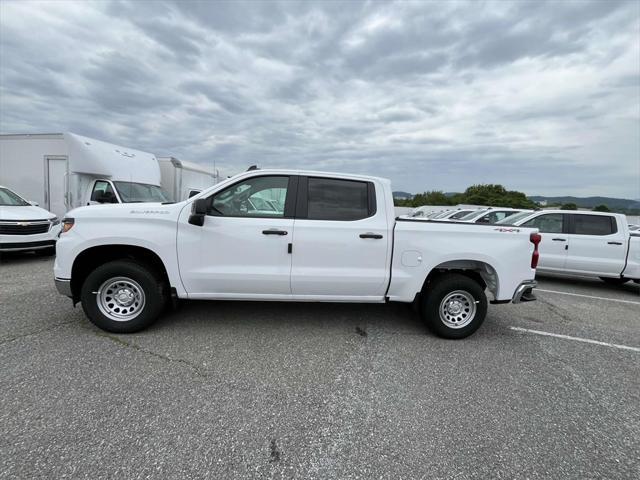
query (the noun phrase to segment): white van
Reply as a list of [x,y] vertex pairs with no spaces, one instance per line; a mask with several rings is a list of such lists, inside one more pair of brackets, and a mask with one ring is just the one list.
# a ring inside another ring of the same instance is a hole
[[178,202],[187,199],[216,184],[219,180],[218,172],[197,164],[180,160],[174,157],[158,157],[161,175],[161,184],[170,201]]
[[34,134],[0,135],[0,183],[39,203],[42,207],[60,217],[73,208],[98,203],[160,202],[169,200],[161,189],[160,168],[156,157],[152,154],[70,133]]

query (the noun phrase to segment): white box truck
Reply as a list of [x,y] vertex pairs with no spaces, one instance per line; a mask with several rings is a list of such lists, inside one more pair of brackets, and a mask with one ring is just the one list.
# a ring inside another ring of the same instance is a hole
[[160,164],[153,154],[101,141],[71,133],[49,134],[20,134],[0,135],[0,183],[17,192],[23,197],[36,202],[44,208],[61,218],[67,211],[80,206],[102,203],[164,202],[168,200],[161,188]]
[[158,157],[161,175],[161,184],[170,201],[178,202],[189,198],[214,185],[219,182],[217,170],[209,169],[204,166],[193,163],[180,160],[174,157]]

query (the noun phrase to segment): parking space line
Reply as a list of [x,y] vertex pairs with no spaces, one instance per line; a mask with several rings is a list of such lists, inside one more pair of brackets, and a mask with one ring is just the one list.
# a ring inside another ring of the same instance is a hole
[[510,329],[516,331],[530,333],[538,335],[547,336],[569,340],[598,345],[610,347],[619,349],[628,350],[640,353],[640,348],[623,345],[616,344],[589,339],[579,337],[575,337],[567,335],[553,333],[511,326]]
[[536,288],[535,291],[538,292],[544,292],[560,294],[572,296],[588,298],[598,300],[603,300],[616,302],[621,303],[640,305],[640,302],[625,300],[616,299],[604,297],[595,296],[566,292],[550,290]]

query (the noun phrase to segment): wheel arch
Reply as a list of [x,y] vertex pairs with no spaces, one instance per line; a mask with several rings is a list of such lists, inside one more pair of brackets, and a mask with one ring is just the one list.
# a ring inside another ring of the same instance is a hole
[[74,304],[79,301],[82,286],[88,275],[99,266],[115,260],[130,260],[151,269],[164,283],[167,289],[172,288],[169,279],[166,267],[161,259],[156,253],[149,249],[144,247],[131,245],[113,244],[90,247],[79,253],[75,258],[72,266],[71,275],[71,291]]
[[496,269],[488,263],[480,260],[453,260],[446,261],[435,266],[427,275],[422,285],[422,290],[418,292],[418,296],[434,282],[444,275],[451,273],[457,273],[468,277],[476,281],[483,289],[489,289],[495,299],[499,290],[498,275]]

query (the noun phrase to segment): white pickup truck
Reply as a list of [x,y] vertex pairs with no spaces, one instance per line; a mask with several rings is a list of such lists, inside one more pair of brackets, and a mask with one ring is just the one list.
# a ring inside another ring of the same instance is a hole
[[[185,201],[172,204],[110,205],[77,208],[67,214],[58,243],[54,272],[59,292],[81,303],[88,318],[101,329],[122,333],[138,331],[154,322],[170,299],[210,299],[352,302],[416,302],[429,328],[438,335],[449,338],[463,338],[474,332],[483,323],[487,309],[486,289],[497,304],[532,300],[539,239],[536,229],[518,229],[395,218],[391,186],[388,180],[365,176],[283,170],[254,170],[232,177]],[[264,200],[277,208],[258,209]]]
[[585,211],[544,210],[536,212],[521,213],[505,219],[496,225],[537,228],[542,238],[540,246],[540,258],[538,270],[542,272],[598,277],[609,284],[621,284],[631,281],[640,282],[640,234],[630,231],[625,215],[620,214]]

